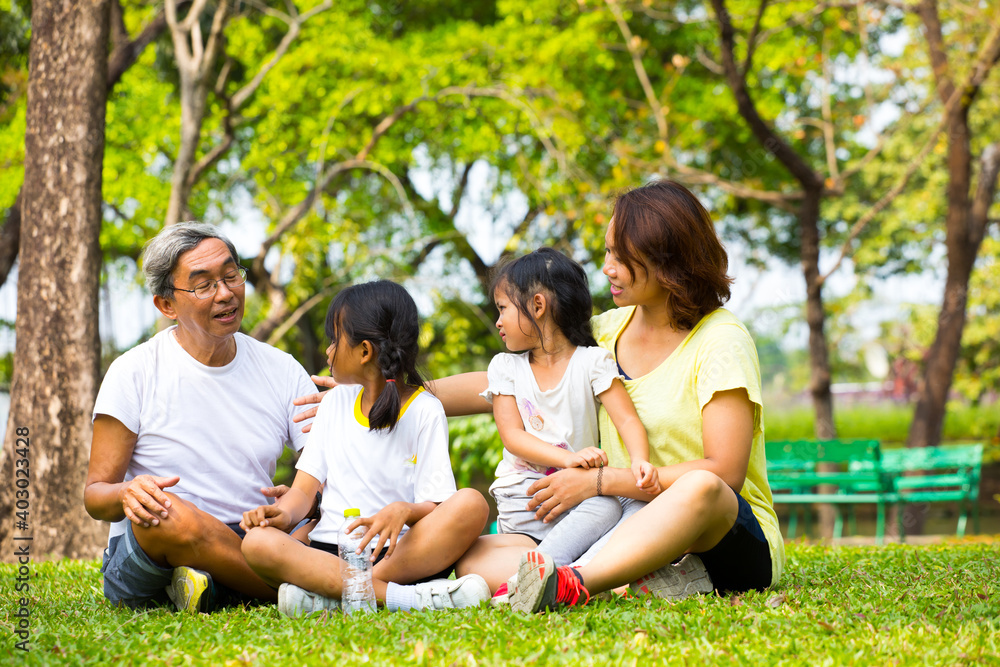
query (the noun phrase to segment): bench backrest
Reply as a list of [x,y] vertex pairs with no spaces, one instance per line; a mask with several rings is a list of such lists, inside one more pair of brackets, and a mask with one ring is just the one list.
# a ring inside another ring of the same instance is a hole
[[[882,465],[881,449],[878,441],[869,439],[847,440],[790,440],[765,442],[765,451],[769,481],[773,481],[772,486],[781,487],[789,483],[807,484],[850,484],[865,480],[876,482],[876,487],[887,488],[888,484]],[[863,467],[855,467],[855,462],[864,462]],[[819,467],[823,463],[832,465]]]
[[[883,469],[892,475],[895,487],[905,498],[918,499],[922,501],[949,500],[978,497],[982,462],[982,443],[966,445],[949,445],[933,447],[897,448],[883,451]],[[859,472],[872,470],[867,461],[855,461],[850,464],[851,470]],[[909,475],[905,473],[923,473],[918,475]]]
[[[895,448],[882,450],[882,466],[884,470],[895,473],[923,471],[959,470],[978,478],[981,471],[983,446],[981,443],[966,445],[948,445],[933,447]],[[869,468],[870,464],[862,459],[851,464],[851,469],[860,470]]]

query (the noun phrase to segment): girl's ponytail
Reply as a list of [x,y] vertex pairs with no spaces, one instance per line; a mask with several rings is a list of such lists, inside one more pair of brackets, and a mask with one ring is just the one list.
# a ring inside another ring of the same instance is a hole
[[[395,319],[388,336],[379,347],[377,357],[379,368],[388,383],[372,407],[369,417],[369,424],[372,429],[387,428],[391,431],[398,421],[401,405],[399,383],[404,382],[422,387],[422,381],[416,371],[417,342],[418,328],[414,332],[412,343],[412,373],[408,373],[406,369],[408,354],[404,347],[410,347],[408,332],[409,327],[405,322],[398,326]],[[410,381],[414,377],[418,378],[416,382]]]
[[387,429],[392,431],[398,421],[401,408],[400,383],[422,388],[423,380],[417,370],[419,327],[417,308],[412,298],[403,287],[390,281],[382,280],[350,286],[338,293],[327,312],[326,333],[334,344],[340,336],[346,336],[352,346],[367,340],[374,345],[378,367],[388,383],[374,403],[369,414],[369,430]]

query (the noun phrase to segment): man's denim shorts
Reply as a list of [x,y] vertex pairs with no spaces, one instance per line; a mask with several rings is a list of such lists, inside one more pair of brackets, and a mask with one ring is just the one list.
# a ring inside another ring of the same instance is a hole
[[[104,576],[104,595],[112,604],[137,609],[163,605],[172,606],[165,589],[170,585],[174,568],[158,566],[142,549],[134,536],[133,525],[129,520],[124,534],[112,538],[104,552],[101,572]],[[248,602],[253,599],[215,583],[213,589],[216,602],[221,605]],[[246,534],[237,523],[225,524],[242,539]]]
[[134,534],[131,521],[128,521],[124,534],[112,537],[104,553],[101,571],[104,577],[104,595],[115,606],[126,606],[134,609],[171,604],[165,590],[171,583],[173,568],[162,567],[153,562],[138,544]]

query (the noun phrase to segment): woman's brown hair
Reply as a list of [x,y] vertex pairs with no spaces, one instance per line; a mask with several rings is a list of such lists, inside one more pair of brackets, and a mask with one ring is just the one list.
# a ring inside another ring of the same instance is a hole
[[667,303],[674,328],[678,330],[691,329],[706,315],[720,307],[729,299],[732,280],[727,274],[728,258],[708,212],[687,188],[671,180],[660,180],[628,191],[618,197],[613,208],[611,233],[616,257],[635,277],[637,269],[645,272],[647,261],[654,270],[657,282],[668,292]]

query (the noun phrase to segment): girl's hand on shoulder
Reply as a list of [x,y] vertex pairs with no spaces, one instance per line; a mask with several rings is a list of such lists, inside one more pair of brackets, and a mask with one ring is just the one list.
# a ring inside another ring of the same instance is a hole
[[271,526],[287,532],[289,524],[289,519],[288,514],[277,505],[261,505],[254,509],[243,513],[243,518],[240,523],[240,527],[246,532],[255,527],[264,527]]
[[394,502],[384,507],[372,517],[362,517],[355,521],[348,529],[352,530],[361,524],[366,527],[366,535],[362,538],[359,548],[362,549],[378,535],[379,539],[372,551],[372,562],[376,558],[388,540],[389,545],[386,554],[386,558],[390,557],[394,551],[400,534],[405,526],[410,515],[408,502]]
[[636,486],[651,494],[656,495],[660,492],[658,475],[656,470],[649,461],[633,461],[631,468],[636,480]]
[[585,469],[593,467],[602,467],[608,464],[608,459],[606,453],[598,447],[588,447],[573,454],[571,465],[563,466],[566,467],[580,467]]

